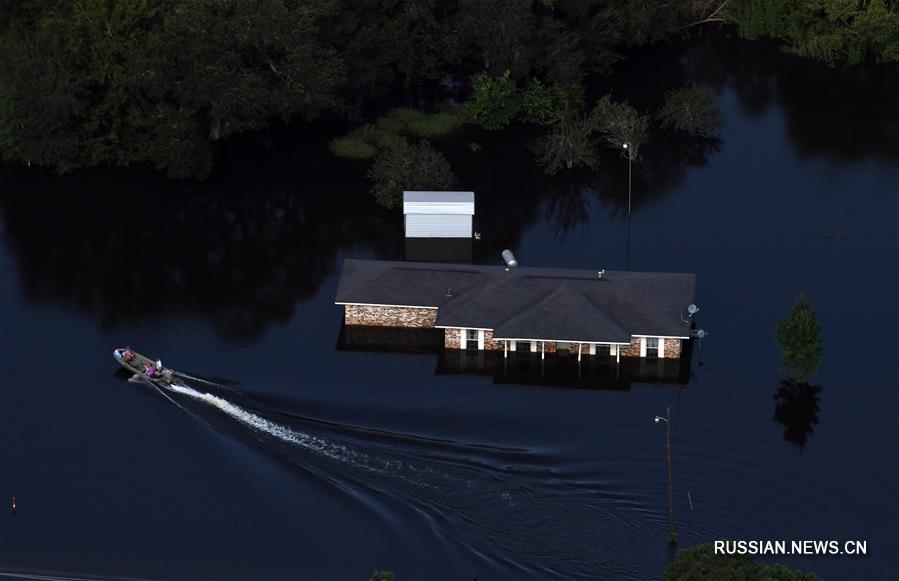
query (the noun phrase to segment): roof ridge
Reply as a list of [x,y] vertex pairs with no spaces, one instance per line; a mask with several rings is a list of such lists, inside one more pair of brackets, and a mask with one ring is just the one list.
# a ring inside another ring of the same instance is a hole
[[[575,289],[579,296],[595,309],[596,313],[603,317],[627,334],[632,334],[630,330],[621,322],[605,309],[596,303],[591,297],[577,289]],[[631,303],[628,299],[627,302]]]
[[562,292],[568,289],[568,283],[562,283],[551,290],[538,300],[533,303],[523,310],[511,316],[496,323],[495,327],[497,328],[502,325],[511,323],[513,321],[524,317],[533,310],[542,305]]
[[[476,283],[470,286],[444,303],[444,307],[450,306],[456,299],[465,297],[478,289],[478,292],[483,292],[492,287],[493,288],[511,282],[511,277],[502,275],[497,277],[486,276]],[[482,272],[478,272],[478,274],[485,274]],[[506,275],[510,274],[507,270]]]

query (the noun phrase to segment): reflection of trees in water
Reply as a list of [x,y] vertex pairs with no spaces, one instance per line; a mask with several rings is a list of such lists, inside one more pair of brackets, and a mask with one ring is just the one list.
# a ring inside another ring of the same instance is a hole
[[720,88],[726,85],[732,85],[745,111],[757,115],[776,103],[782,109],[789,140],[800,156],[824,156],[831,159],[850,161],[868,158],[891,160],[899,159],[899,101],[896,97],[896,88],[899,84],[899,67],[889,64],[831,68],[817,62],[782,53],[774,43],[745,41],[719,34],[709,34],[686,51],[683,58],[685,74],[693,80]]
[[250,338],[259,334],[270,321],[288,321],[297,302],[311,297],[325,277],[333,270],[335,253],[361,243],[381,254],[396,255],[402,241],[399,221],[376,208],[363,185],[357,188],[339,173],[308,176],[317,192],[306,191],[307,180],[292,181],[289,175],[270,176],[264,170],[254,172],[260,183],[239,183],[246,179],[239,175],[226,175],[195,191],[138,170],[104,171],[59,177],[33,173],[5,176],[2,206],[6,241],[18,261],[25,298],[58,301],[97,315],[103,325],[112,326],[122,321],[150,320],[161,314],[182,313],[210,317],[221,334],[233,338]]
[[589,199],[596,193],[588,186],[578,186],[570,181],[567,186],[560,187],[549,194],[547,201],[546,214],[547,218],[554,226],[556,239],[562,238],[565,234],[580,225],[588,222],[590,217],[589,208]]
[[796,381],[792,379],[781,380],[781,385],[773,397],[776,403],[773,419],[784,426],[783,440],[795,444],[801,451],[808,441],[808,437],[814,430],[814,426],[818,425],[819,421],[818,417],[820,400],[819,393],[823,390],[820,386]]

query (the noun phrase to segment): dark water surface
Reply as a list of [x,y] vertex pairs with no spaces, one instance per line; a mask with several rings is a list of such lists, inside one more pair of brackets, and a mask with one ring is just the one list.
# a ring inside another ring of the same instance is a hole
[[[325,124],[274,131],[224,145],[216,175],[200,187],[170,183],[143,169],[86,171],[62,177],[17,167],[2,167],[0,270],[0,569],[74,575],[171,579],[366,579],[374,568],[394,570],[400,579],[657,578],[673,556],[666,544],[665,432],[651,420],[671,404],[675,419],[675,497],[681,546],[718,539],[867,540],[867,557],[780,557],[773,559],[833,579],[899,579],[897,308],[899,137],[898,74],[886,68],[831,70],[752,44],[713,39],[639,53],[622,65],[614,90],[642,108],[655,108],[667,89],[692,81],[714,88],[724,117],[719,140],[699,143],[657,133],[634,174],[634,213],[628,230],[625,162],[608,152],[599,171],[546,179],[531,162],[525,129],[490,135],[472,130],[442,145],[463,185],[478,195],[475,261],[496,264],[501,248],[513,247],[523,265],[696,272],[700,325],[710,332],[687,388],[635,385],[625,391],[496,386],[489,377],[435,374],[435,356],[337,351],[342,313],[332,301],[344,257],[403,258],[401,215],[377,208],[367,193],[365,166],[329,158],[323,143],[336,129]],[[807,295],[823,327],[824,357],[812,391],[783,385],[774,329],[800,291]],[[185,373],[176,391],[164,392],[122,380],[110,351],[125,342]]]

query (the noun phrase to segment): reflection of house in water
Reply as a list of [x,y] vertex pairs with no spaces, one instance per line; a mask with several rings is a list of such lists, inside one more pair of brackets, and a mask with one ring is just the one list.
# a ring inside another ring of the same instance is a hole
[[550,353],[542,357],[540,353],[520,352],[504,353],[497,351],[466,349],[445,349],[443,330],[431,328],[406,328],[356,325],[342,325],[337,348],[342,351],[369,352],[386,352],[433,355],[436,361],[436,374],[441,375],[488,375],[498,384],[541,385],[619,390],[627,390],[632,383],[661,384],[671,386],[686,386],[689,382],[692,343],[687,343],[681,358],[623,358],[618,361],[612,356],[585,357],[580,361],[573,357]]
[[403,206],[405,237],[405,258],[411,261],[468,262],[472,261],[472,249],[474,202],[474,192],[446,192],[406,191],[403,195]]
[[440,354],[438,373],[483,373],[493,375],[496,381],[566,385],[625,387],[632,381],[685,384],[689,372],[691,319],[686,308],[694,298],[695,275],[687,274],[594,271],[356,260],[345,260],[335,302],[346,310],[340,348],[356,350],[431,352]]

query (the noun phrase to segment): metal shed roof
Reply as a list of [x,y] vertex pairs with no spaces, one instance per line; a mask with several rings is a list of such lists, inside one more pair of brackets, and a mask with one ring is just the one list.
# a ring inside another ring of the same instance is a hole
[[403,208],[404,214],[441,214],[474,215],[474,192],[438,191],[403,191]]

